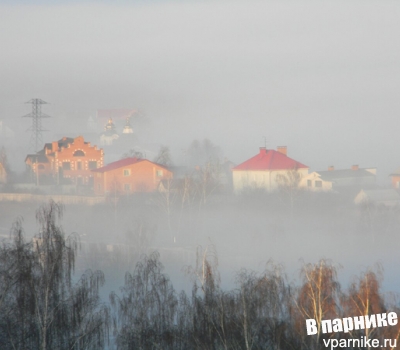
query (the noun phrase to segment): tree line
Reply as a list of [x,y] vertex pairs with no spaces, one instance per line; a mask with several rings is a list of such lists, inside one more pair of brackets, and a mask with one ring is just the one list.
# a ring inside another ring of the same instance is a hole
[[[198,248],[195,266],[185,268],[186,273],[192,280],[191,293],[176,291],[166,274],[157,252],[142,256],[133,271],[126,272],[124,285],[116,292],[111,293],[109,300],[101,300],[99,292],[106,279],[101,271],[87,271],[78,278],[73,274],[80,245],[78,235],[65,236],[61,224],[63,207],[51,201],[37,210],[39,233],[31,240],[26,240],[21,218],[16,221],[11,231],[11,239],[3,242],[0,248],[0,349],[171,349],[262,349],[285,350],[289,349],[310,350],[324,349],[324,339],[358,338],[362,336],[375,339],[400,339],[400,325],[386,327],[352,330],[347,333],[323,333],[321,326],[322,320],[393,312],[400,313],[396,299],[387,297],[381,290],[382,272],[378,266],[363,272],[344,290],[338,280],[337,266],[325,259],[315,263],[302,264],[299,282],[289,282],[282,267],[270,262],[262,273],[242,270],[237,273],[235,288],[228,290],[222,289],[218,267],[218,258],[214,247]],[[318,334],[306,335],[306,319],[316,319]]]

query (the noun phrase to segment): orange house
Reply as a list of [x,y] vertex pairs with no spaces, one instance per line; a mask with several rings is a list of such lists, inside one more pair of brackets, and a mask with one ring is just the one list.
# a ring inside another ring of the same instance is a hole
[[92,170],[94,174],[94,192],[96,195],[119,194],[127,194],[135,192],[152,192],[156,190],[161,180],[168,179],[172,179],[173,175],[171,171],[164,166],[150,161],[146,159],[140,159],[136,158],[127,158],[108,164],[108,165],[98,169]]
[[400,189],[400,169],[397,169],[395,172],[389,175],[391,178],[392,187],[396,189]]
[[51,178],[56,184],[62,182],[62,179],[68,179],[73,183],[79,185],[87,185],[93,183],[93,174],[91,170],[102,167],[104,157],[103,150],[99,149],[95,146],[91,146],[89,142],[85,142],[82,136],[74,138],[64,137],[58,141],[45,144],[44,149],[34,154],[27,155],[25,162],[31,168],[39,183],[43,182],[42,180]]
[[0,163],[0,183],[6,183],[7,181],[7,172],[6,172],[5,168],[1,162]]

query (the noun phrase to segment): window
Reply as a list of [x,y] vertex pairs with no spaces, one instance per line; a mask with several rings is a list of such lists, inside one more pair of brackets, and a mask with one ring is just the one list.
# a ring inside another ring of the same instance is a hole
[[312,186],[312,180],[307,180],[307,186],[310,187]]
[[158,177],[162,177],[163,175],[163,170],[157,170],[156,173],[157,178]]
[[85,156],[85,154],[82,150],[78,150],[74,152],[73,156],[76,157],[80,157]]
[[39,164],[38,167],[38,169],[43,170],[45,168],[43,164]]
[[130,169],[124,169],[123,171],[123,175],[126,176],[130,176],[131,172],[130,173]]
[[96,169],[97,167],[97,161],[89,161],[88,164],[89,169]]
[[63,162],[62,165],[62,169],[65,170],[71,170],[71,166],[70,162]]
[[77,170],[82,170],[82,162],[78,161],[80,162],[77,162]]
[[124,184],[124,189],[126,192],[130,192],[131,186],[130,184]]
[[315,187],[321,188],[322,186],[322,181],[317,181],[319,180],[315,181]]

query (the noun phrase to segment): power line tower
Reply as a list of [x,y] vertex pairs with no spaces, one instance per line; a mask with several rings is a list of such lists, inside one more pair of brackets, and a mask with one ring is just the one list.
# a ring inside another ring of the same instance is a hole
[[51,117],[41,112],[41,105],[48,103],[40,99],[32,99],[26,103],[32,104],[32,112],[22,117],[27,117],[32,118],[32,127],[28,130],[32,131],[31,136],[30,145],[30,149],[34,149],[34,152],[38,152],[39,147],[41,147],[43,143],[42,135],[42,131],[47,131],[42,128],[42,118],[48,118]]

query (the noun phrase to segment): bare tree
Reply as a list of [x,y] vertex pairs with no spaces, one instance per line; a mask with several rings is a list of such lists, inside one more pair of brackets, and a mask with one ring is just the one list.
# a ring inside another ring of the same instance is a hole
[[[347,294],[342,297],[342,304],[344,311],[346,317],[351,316],[361,316],[382,313],[386,310],[383,299],[380,292],[380,287],[382,279],[382,269],[378,264],[375,270],[369,269],[352,283]],[[353,337],[359,338],[359,336],[364,335],[368,340],[372,337],[377,338],[376,334],[380,330],[376,328],[366,328],[363,330],[355,331],[351,332]]]
[[197,167],[194,178],[197,189],[199,200],[199,207],[207,203],[207,201],[210,195],[218,190],[221,186],[220,180],[221,172],[220,162],[208,162],[201,167]]
[[279,190],[284,196],[288,200],[292,215],[293,215],[294,205],[299,196],[301,192],[301,188],[299,186],[302,176],[298,169],[294,167],[294,169],[289,170],[284,174],[279,173],[276,177],[276,182],[277,180]]
[[302,334],[305,329],[305,319],[313,319],[316,321],[317,333],[313,338],[314,347],[318,348],[321,339],[322,331],[322,326],[321,321],[325,319],[333,319],[337,317],[338,313],[340,285],[337,280],[337,269],[328,261],[322,259],[316,264],[305,264],[301,271],[301,275],[303,283],[298,292],[297,297],[294,301],[296,305],[298,328]]
[[143,157],[143,153],[132,148],[131,148],[121,156],[121,159],[128,158],[132,158],[137,157],[135,158],[142,159]]
[[176,310],[178,301],[171,283],[168,277],[162,273],[163,267],[160,261],[158,253],[152,253],[149,257],[145,256],[138,263],[133,273],[126,273],[124,286],[121,290],[122,296],[119,298],[115,292],[110,295],[111,304],[115,312],[114,327],[118,349],[175,349],[174,325],[176,318]]
[[22,227],[20,221],[14,225],[12,234],[13,243],[7,247],[7,254],[10,259],[9,263],[13,273],[11,287],[4,291],[9,303],[5,312],[5,316],[0,323],[1,333],[5,333],[6,337],[0,337],[0,344],[2,349],[84,349],[96,349],[104,345],[107,338],[108,308],[101,304],[98,293],[100,287],[104,282],[103,273],[87,271],[76,284],[72,283],[75,260],[79,244],[76,235],[72,235],[66,238],[59,223],[63,210],[62,206],[52,201],[47,205],[42,206],[37,212],[37,218],[40,228],[39,234],[30,242],[25,242]]
[[158,192],[156,196],[156,202],[160,208],[164,211],[167,217],[168,227],[170,231],[172,228],[171,221],[171,217],[173,209],[173,204],[177,198],[178,192],[178,188],[173,184],[177,183],[177,180],[171,179],[163,179],[160,183],[158,188]]
[[3,166],[7,173],[9,173],[11,171],[8,159],[7,152],[4,146],[2,146],[0,150],[0,162]]
[[169,147],[165,146],[161,146],[159,151],[157,155],[154,159],[154,163],[155,162],[162,165],[167,166],[167,167],[172,166],[172,161],[170,152]]
[[188,164],[193,167],[196,166],[201,166],[205,164],[210,162],[212,163],[220,161],[222,153],[220,147],[213,144],[210,140],[206,138],[202,141],[194,140],[189,147],[186,152]]

